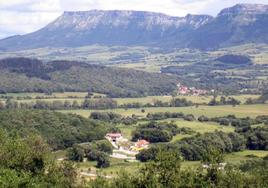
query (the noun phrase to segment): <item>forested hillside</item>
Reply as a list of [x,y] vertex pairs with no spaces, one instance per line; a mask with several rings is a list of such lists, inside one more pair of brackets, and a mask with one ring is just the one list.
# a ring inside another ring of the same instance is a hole
[[54,61],[45,63],[35,59],[21,58],[8,58],[0,61],[0,80],[1,78],[0,87],[2,92],[41,92],[64,91],[86,91],[103,93],[113,97],[129,97],[151,95],[160,95],[172,93],[176,88],[177,79],[175,77],[157,73],[150,73],[128,69],[114,68],[107,67],[96,65],[89,65],[81,62],[63,61]]
[[57,112],[50,111],[30,110],[5,110],[0,112],[0,129],[4,129],[8,131],[6,132],[19,134],[22,136],[27,136],[33,134],[41,135],[45,139],[52,149],[61,149],[72,146],[75,143],[89,142],[90,141],[103,139],[103,138],[109,127],[106,126],[102,123],[98,123],[95,121],[87,119],[77,115],[68,114],[64,114]]

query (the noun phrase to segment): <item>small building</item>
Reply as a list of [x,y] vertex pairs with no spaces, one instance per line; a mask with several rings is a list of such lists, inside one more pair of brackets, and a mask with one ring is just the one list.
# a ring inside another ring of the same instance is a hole
[[135,147],[141,148],[148,147],[149,146],[149,142],[143,139],[142,140],[138,140],[135,144]]
[[111,141],[116,142],[118,140],[122,138],[122,134],[120,133],[107,133],[106,136],[107,139]]
[[144,140],[139,140],[134,144],[135,145],[131,147],[132,151],[140,151],[144,149],[147,149],[150,143],[147,141],[143,139]]
[[178,88],[178,94],[183,95],[185,95],[189,93],[189,91],[188,87],[184,86],[180,86],[182,87]]

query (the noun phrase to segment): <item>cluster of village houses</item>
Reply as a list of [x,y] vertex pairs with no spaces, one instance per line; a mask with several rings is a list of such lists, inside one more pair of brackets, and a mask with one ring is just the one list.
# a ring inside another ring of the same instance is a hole
[[177,86],[178,90],[177,91],[178,95],[194,95],[198,96],[200,95],[204,95],[208,94],[208,91],[206,90],[201,89],[197,89],[194,87],[189,87],[185,86],[180,83],[178,83]]
[[132,143],[127,140],[128,139],[123,138],[122,134],[120,133],[107,133],[105,138],[110,141],[113,145],[115,147],[118,149],[122,149],[128,151],[130,151],[134,153],[138,153],[140,151],[148,148],[150,143],[147,141],[143,139],[136,141],[138,142]]

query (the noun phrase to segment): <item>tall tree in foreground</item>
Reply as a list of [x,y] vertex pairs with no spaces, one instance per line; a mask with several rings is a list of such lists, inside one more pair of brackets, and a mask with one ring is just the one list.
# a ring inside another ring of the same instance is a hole
[[37,136],[31,136],[24,138],[19,137],[15,135],[9,136],[5,131],[1,130],[0,131],[0,187],[76,187],[76,172],[73,165],[69,163],[64,163],[58,164],[55,162],[50,154],[50,151],[48,147],[43,141],[41,137]]

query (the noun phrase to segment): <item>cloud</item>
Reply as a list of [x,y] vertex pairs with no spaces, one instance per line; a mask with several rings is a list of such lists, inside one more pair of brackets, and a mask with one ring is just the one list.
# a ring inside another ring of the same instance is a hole
[[160,12],[175,16],[184,16],[189,13],[194,14],[206,14],[215,15],[223,8],[232,6],[238,3],[262,3],[267,4],[268,0],[0,0],[0,38],[6,37],[10,35],[18,34],[22,34],[34,31],[44,26],[58,17],[64,11],[72,11],[96,9],[113,10],[138,10]]
[[[9,30],[11,34],[18,34],[31,32],[38,29],[42,27],[46,24],[52,21],[62,13],[52,12],[23,12],[5,11],[1,11],[0,14],[0,32],[3,33],[8,33]],[[6,19],[1,19],[1,18],[5,18]]]

